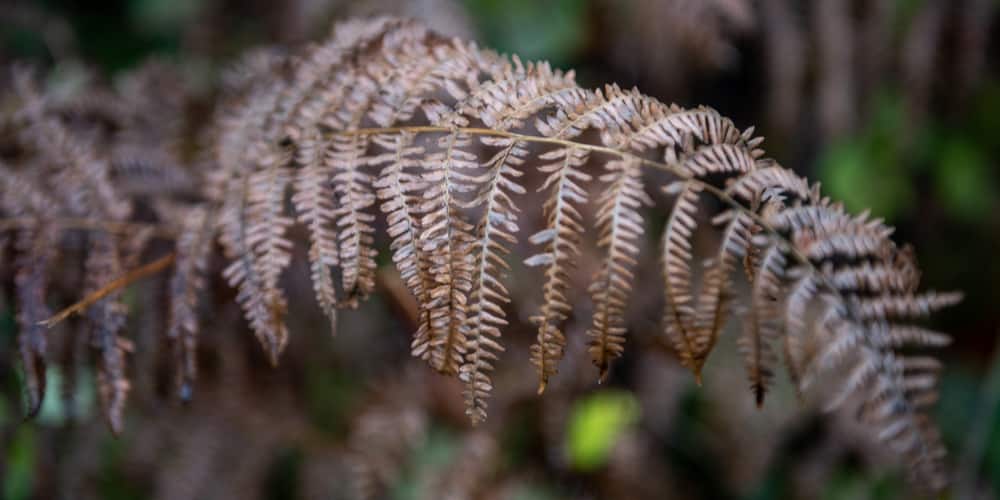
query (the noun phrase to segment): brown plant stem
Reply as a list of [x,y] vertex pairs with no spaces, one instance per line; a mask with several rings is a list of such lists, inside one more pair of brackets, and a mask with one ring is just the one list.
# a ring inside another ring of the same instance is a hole
[[131,271],[105,285],[99,289],[89,294],[81,300],[66,308],[48,319],[38,323],[50,329],[70,316],[75,313],[80,313],[104,297],[141,279],[156,274],[170,266],[174,263],[177,254],[171,253]]

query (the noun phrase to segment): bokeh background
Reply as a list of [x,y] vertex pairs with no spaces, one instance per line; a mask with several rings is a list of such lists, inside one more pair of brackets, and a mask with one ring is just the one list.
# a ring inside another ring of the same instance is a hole
[[[342,317],[339,335],[332,340],[315,310],[293,318],[293,340],[279,367],[271,368],[250,335],[230,336],[239,311],[220,303],[206,317],[201,380],[191,404],[179,404],[157,365],[157,318],[135,321],[129,330],[138,347],[129,367],[135,384],[122,437],[115,437],[103,427],[90,385],[63,383],[93,374],[49,371],[49,396],[38,419],[23,423],[13,312],[5,300],[0,316],[0,494],[3,499],[350,498],[476,498],[881,499],[910,497],[900,474],[884,451],[845,415],[824,415],[781,383],[764,409],[754,408],[731,334],[708,363],[705,386],[698,388],[655,334],[655,320],[635,320],[629,350],[609,384],[600,387],[579,343],[570,346],[558,382],[539,398],[525,352],[534,335],[527,320],[515,322],[497,377],[498,392],[487,424],[473,430],[463,416],[459,387],[408,361],[408,301],[391,276],[384,277],[382,296]],[[150,60],[167,67],[184,91],[184,114],[208,117],[220,72],[251,47],[301,44],[324,36],[336,19],[381,13],[421,18],[442,32],[480,41],[485,46],[577,70],[577,80],[588,87],[614,82],[681,105],[711,105],[743,127],[756,124],[770,157],[823,184],[825,192],[857,212],[866,208],[897,227],[896,240],[915,245],[927,288],[965,291],[966,300],[933,320],[956,341],[941,354],[945,364],[937,417],[950,451],[955,486],[947,498],[995,498],[1000,489],[1000,264],[1000,2],[993,0],[373,0],[139,0],[6,2],[0,2],[0,64],[25,60],[44,70],[52,92],[71,94],[95,81],[118,85]],[[573,322],[568,333],[579,341],[585,325]],[[511,317],[525,316],[533,304],[524,304]],[[157,293],[139,287],[130,294]]]

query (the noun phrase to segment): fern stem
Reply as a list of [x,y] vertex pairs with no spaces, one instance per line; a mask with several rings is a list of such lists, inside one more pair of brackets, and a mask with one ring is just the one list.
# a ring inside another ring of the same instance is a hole
[[63,310],[51,317],[38,323],[40,325],[50,329],[70,316],[75,313],[80,313],[106,296],[139,280],[157,273],[172,265],[176,258],[176,254],[172,252],[167,255],[133,270],[103,286],[97,290],[89,294],[81,300]]
[[825,287],[835,294],[841,302],[847,303],[845,298],[829,279],[819,271],[811,261],[784,238],[759,214],[745,206],[723,190],[688,173],[676,165],[649,159],[611,147],[601,146],[569,140],[532,135],[480,127],[453,127],[422,125],[389,127],[361,128],[352,130],[331,132],[331,135],[349,136],[387,134],[408,132],[417,134],[422,133],[458,133],[471,135],[503,137],[525,142],[548,144],[582,149],[593,152],[617,156],[625,160],[632,160],[667,172],[684,180],[694,183],[717,198],[722,202],[747,215],[753,222],[757,224],[801,264],[818,276]]

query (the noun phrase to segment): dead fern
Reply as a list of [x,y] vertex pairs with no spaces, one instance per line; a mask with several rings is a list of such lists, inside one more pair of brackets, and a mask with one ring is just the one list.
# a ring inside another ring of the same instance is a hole
[[[18,337],[29,416],[38,413],[45,395],[46,365],[53,356],[50,335],[70,336],[62,327],[53,332],[44,321],[51,316],[51,299],[83,290],[91,296],[68,311],[87,314],[77,329],[87,338],[75,345],[91,348],[96,359],[98,394],[109,425],[116,434],[122,429],[124,405],[130,388],[126,358],[133,343],[122,335],[127,311],[122,299],[122,280],[111,280],[138,266],[144,252],[154,241],[171,241],[180,232],[177,251],[183,256],[189,253],[187,241],[198,233],[174,226],[199,204],[191,201],[191,174],[172,147],[179,117],[165,116],[159,121],[148,120],[147,113],[166,108],[177,114],[178,82],[163,76],[171,72],[157,63],[139,70],[127,79],[125,90],[146,87],[146,93],[109,97],[99,86],[86,87],[68,97],[53,98],[27,68],[15,67],[0,78],[6,88],[0,97],[0,205],[3,216],[3,234],[13,244],[6,261],[0,261],[0,272],[12,272],[20,331]],[[173,310],[179,314],[195,305],[196,297],[182,298],[184,286],[177,285]],[[173,257],[158,258],[155,267],[129,275],[137,277],[168,267]],[[186,331],[197,331],[197,317],[188,313],[183,320]],[[149,192],[150,182],[159,186],[155,193]],[[159,89],[150,91],[152,81],[158,82]],[[183,264],[177,274],[185,275]]]
[[[910,350],[947,344],[948,338],[912,323],[959,300],[959,295],[917,291],[919,274],[911,251],[890,241],[892,229],[865,214],[851,216],[803,179],[764,156],[759,139],[709,108],[685,109],[613,85],[594,91],[577,88],[572,76],[542,63],[526,63],[441,36],[410,20],[378,19],[340,24],[329,39],[290,57],[268,51],[252,54],[227,79],[228,90],[212,129],[215,172],[196,203],[162,212],[176,234],[169,337],[177,343],[182,387],[195,378],[196,308],[216,235],[229,261],[224,273],[250,326],[274,363],[286,346],[288,301],[281,278],[293,259],[293,227],[308,232],[308,258],[316,300],[334,324],[338,308],[354,307],[375,289],[376,229],[384,223],[392,259],[420,307],[411,353],[465,384],[466,411],[474,423],[485,418],[510,295],[505,281],[510,251],[523,245],[527,192],[542,193],[544,225],[525,239],[536,249],[523,262],[539,271],[543,300],[532,319],[538,330],[531,354],[541,393],[554,375],[566,346],[565,321],[572,312],[569,280],[583,241],[592,232],[603,257],[588,287],[594,315],[587,331],[590,358],[603,380],[624,350],[628,334],[627,309],[638,269],[652,207],[674,199],[659,245],[664,279],[663,334],[697,378],[733,311],[745,309],[741,343],[753,396],[761,404],[776,370],[778,350],[800,392],[814,386],[819,378],[840,377],[827,401],[832,408],[857,399],[861,418],[908,460],[914,478],[933,489],[943,487],[942,446],[926,411],[935,398],[937,362]],[[33,411],[41,397],[45,329],[36,325],[47,316],[39,272],[49,267],[45,253],[29,251],[60,230],[47,221],[64,217],[14,184],[19,173],[4,171],[4,217],[32,219],[16,232],[22,352]],[[88,312],[101,358],[101,393],[113,428],[120,426],[120,407],[129,386],[121,368],[129,344],[117,336],[122,310],[110,295]],[[70,176],[59,184],[82,209],[77,217],[128,223],[130,206],[103,169],[79,160],[51,174]],[[86,273],[89,283],[124,268],[130,254],[99,224],[87,233],[93,242]],[[697,262],[692,237],[707,221],[722,231],[719,246],[705,262]],[[740,267],[750,280],[749,300],[740,303],[735,282]],[[588,204],[597,208],[593,222],[581,215]]]

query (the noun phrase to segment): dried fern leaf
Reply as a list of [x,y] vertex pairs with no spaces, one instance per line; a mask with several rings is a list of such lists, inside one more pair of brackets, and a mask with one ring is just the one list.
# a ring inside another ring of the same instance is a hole
[[452,177],[462,177],[461,171],[472,171],[477,167],[476,156],[462,149],[472,142],[466,134],[451,133],[439,139],[437,151],[428,155],[423,162],[425,171],[424,178],[430,185],[425,192],[422,206],[426,213],[420,221],[424,231],[420,238],[423,249],[429,256],[429,269],[435,280],[434,287],[430,290],[431,364],[437,371],[448,374],[456,374],[463,363],[467,345],[467,303],[472,284],[472,257],[469,247],[475,239],[472,235],[472,225],[461,218],[456,197],[463,188]]
[[[288,333],[281,317],[284,309],[280,296],[274,296],[273,289],[268,293],[262,274],[255,260],[255,251],[249,238],[250,212],[248,202],[251,192],[251,173],[244,170],[251,160],[248,153],[253,139],[259,135],[258,127],[263,127],[274,108],[278,96],[274,89],[279,88],[278,82],[273,79],[255,82],[242,98],[233,97],[233,110],[228,110],[219,119],[220,136],[216,145],[216,158],[223,171],[219,182],[222,200],[219,221],[219,239],[232,261],[223,272],[223,276],[231,286],[238,290],[237,301],[243,309],[246,318],[258,339],[274,359]],[[264,187],[258,181],[257,197]]]
[[297,218],[308,230],[310,245],[308,254],[310,265],[310,271],[314,292],[320,307],[329,319],[331,333],[336,331],[337,290],[331,272],[339,263],[339,250],[333,202],[335,198],[330,170],[323,160],[328,144],[317,135],[313,134],[300,139],[295,161],[303,166],[298,172],[295,179],[295,193],[291,199],[295,205]]
[[372,176],[363,169],[368,162],[364,155],[369,144],[358,137],[351,137],[340,140],[335,140],[330,150],[326,152],[325,162],[332,173],[332,183],[338,202],[332,213],[339,239],[338,258],[342,271],[342,285],[347,303],[353,306],[359,298],[367,297],[374,288],[374,277],[376,252],[373,247],[374,217],[367,209],[375,203],[375,194],[372,188]]
[[433,278],[429,272],[429,261],[419,242],[422,229],[420,225],[421,214],[418,210],[420,195],[425,183],[419,171],[420,165],[417,158],[424,153],[424,149],[414,144],[414,135],[408,132],[393,136],[379,136],[374,139],[375,143],[387,151],[383,156],[374,158],[371,164],[376,165],[384,163],[381,174],[374,184],[378,198],[382,201],[380,208],[386,217],[388,235],[392,240],[390,246],[393,261],[410,292],[417,298],[419,311],[418,326],[411,344],[412,355],[425,360],[429,358],[430,329],[429,292],[433,286]]
[[[124,427],[123,415],[124,407],[131,385],[125,373],[125,354],[132,350],[130,341],[118,335],[125,323],[125,306],[120,301],[119,293],[114,293],[100,301],[88,310],[87,317],[91,330],[90,339],[92,347],[98,351],[99,355],[97,378],[98,391],[101,406],[110,429],[116,434],[120,434]],[[103,284],[101,276],[113,276],[121,274],[121,257],[111,236],[99,234],[94,236],[94,241],[88,255],[86,266],[89,278],[88,291],[98,290]]]
[[186,212],[184,218],[184,228],[176,245],[175,267],[169,283],[170,297],[170,305],[166,336],[173,344],[176,386],[182,399],[188,399],[193,389],[193,384],[197,376],[197,346],[199,331],[198,307],[201,293],[204,288],[209,257],[213,248],[213,229],[215,224],[210,213],[202,207],[195,207]]
[[692,341],[694,352],[694,371],[699,374],[708,356],[713,349],[728,316],[728,310],[733,288],[731,276],[735,270],[737,263],[741,261],[749,244],[749,232],[752,221],[745,213],[728,211],[721,214],[726,217],[715,221],[726,225],[717,253],[709,263],[710,267],[704,274],[702,288],[698,296],[695,317],[696,330]]
[[[372,290],[374,265],[372,205],[377,198],[386,217],[394,262],[419,303],[420,317],[411,350],[438,370],[465,379],[467,410],[474,421],[484,418],[493,360],[498,352],[508,293],[500,278],[518,231],[511,195],[534,188],[546,196],[542,206],[546,226],[528,239],[542,250],[524,260],[529,267],[544,267],[541,310],[530,318],[539,330],[530,352],[542,391],[556,371],[566,343],[561,324],[571,315],[569,277],[585,232],[579,208],[594,198],[597,208],[597,243],[605,254],[589,291],[596,310],[589,331],[591,356],[605,377],[610,361],[621,354],[625,338],[625,313],[643,233],[647,183],[644,171],[655,168],[673,176],[667,192],[678,195],[661,242],[665,294],[664,329],[683,361],[698,376],[732,310],[734,270],[741,261],[751,282],[749,312],[741,341],[754,398],[761,402],[774,371],[773,343],[783,342],[787,367],[799,390],[808,390],[811,380],[850,361],[858,365],[839,387],[863,400],[865,419],[910,459],[913,471],[938,478],[937,438],[924,415],[925,402],[933,399],[934,374],[898,349],[941,345],[945,340],[910,321],[955,302],[956,295],[916,292],[919,275],[910,250],[896,248],[889,228],[864,214],[851,216],[799,176],[762,157],[761,139],[707,108],[686,110],[613,85],[592,92],[574,86],[572,76],[434,35],[415,22],[383,20],[340,26],[332,39],[285,66],[283,77],[255,82],[242,94],[221,133],[217,154],[228,176],[220,231],[232,263],[227,273],[255,331],[267,342],[285,338],[280,319],[284,298],[274,286],[291,248],[284,235],[289,222],[281,211],[290,166],[297,165],[293,197],[300,221],[309,227],[315,291],[323,309],[352,304]],[[709,218],[701,199],[714,197],[725,205],[723,237],[705,273],[694,272],[693,240],[701,218]],[[523,186],[519,178],[530,163],[540,163],[541,186]],[[339,268],[344,296],[338,300],[328,270]]]
[[[14,255],[12,266],[17,311],[16,318],[19,328],[17,340],[25,382],[27,409],[26,413],[29,417],[37,414],[45,397],[46,380],[45,371],[48,352],[47,328],[38,324],[52,314],[45,300],[45,295],[49,280],[48,270],[57,256],[59,235],[59,229],[50,224],[42,224],[34,228],[21,230],[12,235]],[[16,173],[10,166],[0,162],[0,208],[6,213],[14,216],[51,217],[59,205],[39,187],[33,179]]]
[[476,237],[470,250],[474,257],[471,290],[469,295],[467,349],[460,375],[466,383],[466,402],[474,423],[486,418],[485,398],[492,388],[492,382],[487,373],[493,369],[492,362],[503,348],[498,342],[501,334],[500,328],[507,325],[503,306],[510,301],[509,292],[500,279],[503,272],[510,269],[504,258],[510,253],[509,246],[518,243],[514,235],[518,232],[517,215],[518,209],[511,196],[526,193],[518,180],[523,174],[519,168],[529,151],[515,139],[503,138],[486,142],[488,146],[501,148],[485,165],[487,171],[482,182],[484,186],[465,208],[483,206],[483,214],[475,230]]
[[591,180],[591,175],[580,170],[588,157],[582,152],[573,148],[556,150],[542,155],[541,160],[555,162],[541,166],[540,171],[547,176],[539,190],[551,190],[552,194],[547,199],[543,207],[547,219],[546,228],[531,236],[530,241],[536,245],[545,245],[545,251],[534,255],[525,260],[527,266],[546,266],[543,281],[543,304],[538,315],[532,316],[531,320],[539,327],[535,344],[531,348],[531,360],[536,366],[540,379],[538,393],[544,392],[548,379],[557,373],[557,364],[563,356],[566,340],[560,324],[565,321],[572,309],[567,297],[569,273],[580,250],[581,235],[584,231],[579,210],[575,207],[587,203],[587,194],[582,185]]
[[[665,284],[664,290],[665,302],[663,322],[666,336],[671,340],[683,365],[694,371],[698,365],[697,350],[694,340],[695,332],[696,303],[691,285],[692,281],[691,260],[693,259],[691,242],[696,224],[694,217],[697,210],[698,196],[702,188],[697,184],[690,182],[674,183],[669,188],[679,190],[675,204],[670,214],[664,232],[661,252]],[[700,373],[695,371],[696,379],[700,380]]]
[[55,256],[56,234],[51,227],[47,228],[43,227],[38,231],[23,231],[18,234],[15,242],[19,255],[15,262],[15,282],[17,302],[17,320],[20,330],[18,336],[18,344],[25,381],[27,410],[26,414],[30,417],[37,414],[45,397],[46,383],[46,359],[48,352],[48,328],[39,324],[52,314],[45,302],[45,293],[48,281],[47,270]]
[[775,372],[777,361],[774,345],[780,338],[781,321],[779,304],[786,261],[784,254],[775,244],[766,249],[756,268],[752,281],[750,306],[744,325],[743,333],[738,340],[739,346],[744,356],[748,377],[755,400],[758,407],[762,405],[767,391]]
[[597,215],[598,233],[598,246],[605,249],[607,253],[602,267],[589,288],[595,308],[592,326],[588,331],[591,360],[598,367],[601,381],[607,377],[611,359],[619,357],[624,349],[625,320],[624,315],[634,276],[633,269],[636,265],[639,251],[638,241],[643,231],[643,221],[639,210],[643,204],[653,204],[643,190],[638,162],[625,160],[620,162],[608,162],[607,167],[609,173],[602,176],[601,180],[610,184],[598,200],[599,207]]
[[252,325],[274,364],[287,342],[287,330],[284,324],[284,315],[287,308],[287,300],[278,283],[281,274],[290,263],[292,243],[284,234],[294,221],[284,211],[286,196],[291,180],[291,175],[287,168],[280,166],[286,161],[281,157],[286,154],[273,149],[259,152],[260,169],[248,175],[245,218],[242,230],[246,245],[250,251],[249,257],[262,297],[255,299],[262,301],[263,315],[256,318],[257,323]]

